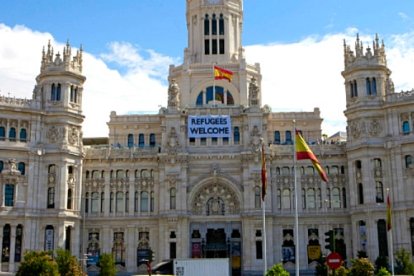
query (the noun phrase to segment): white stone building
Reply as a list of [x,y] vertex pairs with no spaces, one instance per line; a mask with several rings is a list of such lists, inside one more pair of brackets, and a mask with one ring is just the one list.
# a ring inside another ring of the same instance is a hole
[[[322,141],[320,112],[317,107],[311,112],[274,113],[262,101],[260,64],[250,65],[246,63],[241,38],[243,19],[242,0],[187,0],[188,46],[184,49],[184,64],[169,67],[168,105],[154,115],[118,115],[115,111],[110,114],[109,137],[82,139],[82,97],[85,78],[82,74],[82,51],[72,57],[70,45],[66,45],[62,56],[54,54],[50,45],[43,53],[41,68],[31,100],[0,97],[0,243],[2,255],[1,271],[16,271],[24,251],[65,248],[81,258],[88,253],[88,271],[97,271],[96,261],[100,253],[113,252],[119,272],[133,273],[142,269],[141,262],[153,250],[156,261],[172,258],[203,258],[230,257],[234,275],[262,274],[265,256],[269,266],[282,261],[287,269],[293,269],[298,260],[302,271],[313,269],[319,256],[327,253],[325,232],[333,229],[336,239],[336,250],[349,260],[363,250],[373,262],[379,256],[389,256],[386,222],[386,197],[388,189],[393,206],[393,250],[405,248],[414,254],[414,169],[412,163],[414,152],[414,91],[395,93],[387,65],[384,46],[376,38],[371,48],[364,49],[358,37],[353,52],[348,44],[344,45],[345,68],[343,73],[347,103],[345,113],[348,121],[347,142]],[[294,227],[294,195],[293,120],[324,166],[330,180],[329,184],[322,183],[309,160],[297,161],[299,232]],[[260,148],[262,139],[265,144],[268,178],[266,204],[266,256],[263,249]],[[233,72],[232,81],[213,79],[213,65]],[[295,256],[295,246],[299,246],[299,256]]]

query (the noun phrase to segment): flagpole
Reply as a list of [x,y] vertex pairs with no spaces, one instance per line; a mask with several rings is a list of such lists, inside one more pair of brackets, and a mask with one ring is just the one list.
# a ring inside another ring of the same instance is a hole
[[297,168],[296,170],[297,165],[296,146],[296,122],[297,121],[293,120],[293,126],[294,130],[293,137],[293,157],[294,163],[294,188],[295,194],[294,192],[295,200],[295,238],[296,242],[295,251],[295,258],[296,276],[299,276],[299,233],[298,212],[298,199],[297,178]]
[[387,228],[389,224],[390,226],[389,230],[388,228],[389,242],[389,246],[391,253],[390,252],[391,262],[391,270],[392,276],[394,276],[394,264],[393,245],[392,224],[392,214],[391,203],[390,199],[389,188],[387,188]]
[[[267,246],[266,239],[267,235],[266,234],[265,215],[265,197],[262,189],[262,217],[263,237],[263,241],[264,251],[263,249],[264,257],[264,274],[262,275],[266,275],[267,267]],[[265,157],[264,146],[264,142],[262,137],[261,140],[261,153],[262,173],[262,188],[264,184],[267,189],[267,183],[263,183],[263,181],[265,182],[267,181],[267,177],[266,174],[264,180],[263,178],[263,166],[264,166],[263,162],[265,162],[264,155]],[[267,173],[265,169],[265,174]]]
[[215,70],[214,66],[215,68],[215,63],[213,63],[213,78],[214,76],[213,81],[213,106],[215,106],[215,99],[216,101],[215,96],[216,96],[215,93],[216,95],[215,81],[216,77],[215,74]]

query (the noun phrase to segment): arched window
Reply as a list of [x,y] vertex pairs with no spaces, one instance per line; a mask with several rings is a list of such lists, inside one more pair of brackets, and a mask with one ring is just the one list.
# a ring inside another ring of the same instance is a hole
[[72,85],[70,89],[70,101],[74,103],[77,103],[77,96],[78,88]]
[[358,203],[360,204],[364,204],[364,198],[363,187],[362,183],[358,183]]
[[67,226],[65,230],[65,250],[70,251],[71,249],[71,234],[72,226]]
[[274,144],[280,144],[281,140],[280,139],[280,131],[274,131]]
[[371,83],[371,95],[377,95],[377,91],[376,78],[372,78]]
[[156,145],[156,137],[154,133],[151,133],[149,138],[150,140],[150,147],[155,147]]
[[[413,159],[411,155],[406,155],[405,158],[405,166],[406,168],[410,168],[413,163]],[[0,171],[1,173],[1,169]]]
[[[49,187],[47,193],[47,208],[54,208],[55,191],[54,187]],[[87,213],[87,206],[85,206],[86,209],[85,209]]]
[[54,249],[54,227],[51,225],[47,225],[45,229],[44,250],[47,251],[53,251]]
[[358,89],[356,80],[353,81],[354,93],[354,97],[358,97]]
[[234,127],[233,136],[234,144],[239,144],[240,142],[240,136],[239,127]]
[[105,200],[105,193],[103,192],[101,192],[101,196],[100,201],[101,199],[100,207],[101,213],[104,213],[105,205],[104,206]]
[[143,212],[148,212],[149,202],[148,203],[149,199],[149,195],[148,192],[143,191],[142,193],[141,191],[140,204],[140,211]]
[[123,192],[117,192],[116,195],[116,212],[122,212],[124,211],[123,206],[124,208],[124,196]]
[[306,209],[306,192],[305,188],[302,188],[302,193],[301,191],[302,199],[302,208],[305,209]]
[[69,187],[67,194],[67,209],[70,209],[68,210],[72,209],[72,205],[73,199],[72,189],[70,188]]
[[4,162],[0,160],[0,173],[1,173],[4,167]]
[[354,86],[352,81],[350,81],[349,84],[351,94],[351,98],[353,98],[355,96],[354,93]]
[[282,193],[282,209],[289,209],[291,208],[291,204],[290,191],[289,189],[284,189]]
[[98,213],[99,211],[99,193],[97,192],[92,192],[91,195],[91,213]]
[[16,229],[16,233],[15,248],[15,262],[19,262],[21,261],[22,249],[23,231],[23,226],[20,224],[19,224]]
[[16,129],[13,127],[11,127],[9,131],[9,140],[12,141],[16,141]]
[[291,131],[286,131],[285,134],[285,143],[288,144],[292,144],[292,138]]
[[376,181],[376,203],[383,203],[384,201],[383,185],[382,182],[378,181]]
[[57,86],[56,97],[56,101],[60,101],[61,99],[61,85],[59,82]]
[[203,104],[203,98],[204,92],[200,92],[196,100],[196,106],[202,106]]
[[402,129],[403,135],[409,135],[410,131],[410,126],[408,121],[404,121],[402,124]]
[[154,193],[155,192],[151,191],[150,196],[150,211],[152,212],[154,211],[155,201]]
[[20,131],[19,138],[21,142],[26,142],[27,140],[27,132],[25,128],[21,128]]
[[209,35],[210,31],[210,25],[209,16],[210,15],[206,14],[204,20],[204,35]]
[[282,207],[282,202],[281,191],[279,188],[277,191],[277,205],[278,209],[281,209]]
[[143,148],[145,145],[145,141],[144,134],[142,133],[139,134],[138,146],[141,148]]
[[14,200],[15,186],[12,184],[5,184],[4,193],[5,191],[4,198],[4,205],[10,207],[14,206]]
[[254,205],[256,209],[261,208],[261,191],[260,187],[256,186],[255,188],[254,195]]
[[112,191],[110,194],[110,213],[113,213],[114,211],[114,194]]
[[219,23],[219,35],[224,35],[224,19],[223,14],[220,14]]
[[51,101],[56,101],[56,93],[57,93],[56,89],[56,85],[53,83],[51,86],[51,98],[50,96]]
[[217,21],[216,16],[214,13],[212,16],[212,35],[217,35]]
[[346,189],[344,188],[342,188],[342,196],[343,208],[347,208],[346,199]]
[[332,207],[335,208],[339,208],[341,207],[340,194],[340,189],[336,187],[335,186],[332,190]]
[[129,192],[126,192],[125,195],[125,212],[128,213],[129,211]]
[[21,175],[25,175],[25,163],[23,162],[19,162],[18,165],[18,170],[20,171]]
[[132,148],[134,145],[134,135],[132,134],[128,134],[127,140],[127,144],[128,148]]
[[11,229],[10,224],[6,224],[3,228],[3,232],[2,251],[2,259],[1,257],[2,262],[8,262],[10,261],[10,257],[11,235]]
[[314,175],[315,175],[315,170],[313,166],[308,166],[306,169],[307,174],[306,172],[306,174],[311,176]]
[[175,188],[171,188],[170,191],[170,210],[175,210],[176,208],[176,190]]
[[310,209],[315,209],[316,207],[316,206],[315,189],[311,188],[310,187],[307,191],[307,208]]
[[372,94],[371,87],[371,82],[369,78],[366,78],[366,89],[367,95],[371,95]]
[[6,137],[5,132],[5,127],[1,126],[0,127],[0,140],[5,140],[5,135]]
[[196,105],[198,106],[202,106],[205,104],[218,104],[232,106],[234,105],[234,99],[232,95],[229,91],[224,89],[224,87],[220,86],[210,86],[205,89],[205,91],[201,91],[198,95],[196,101]]

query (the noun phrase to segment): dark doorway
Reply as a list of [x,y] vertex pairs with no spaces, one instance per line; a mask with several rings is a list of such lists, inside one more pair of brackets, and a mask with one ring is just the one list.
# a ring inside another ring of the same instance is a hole
[[223,227],[218,229],[208,229],[207,231],[206,240],[207,238],[205,249],[205,254],[206,258],[227,258],[228,256],[228,246],[226,240],[226,235]]

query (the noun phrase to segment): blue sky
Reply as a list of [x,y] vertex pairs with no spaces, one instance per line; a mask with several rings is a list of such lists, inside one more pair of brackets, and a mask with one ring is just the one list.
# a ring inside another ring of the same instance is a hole
[[[187,36],[184,0],[124,0],[120,1],[100,0],[53,0],[5,0],[0,4],[0,94],[9,93],[18,97],[30,98],[36,76],[39,72],[41,47],[50,39],[58,52],[68,38],[74,48],[82,44],[85,51],[85,74],[88,79],[85,85],[84,111],[86,116],[84,130],[87,136],[107,136],[106,123],[109,119],[109,111],[114,110],[121,114],[140,110],[156,111],[159,105],[166,105],[166,82],[169,64],[178,64],[182,61],[183,51],[187,44]],[[261,62],[263,78],[262,87],[264,104],[269,104],[274,111],[283,110],[309,111],[318,106],[324,119],[323,129],[329,134],[339,130],[345,130],[345,101],[343,83],[340,73],[343,68],[343,38],[352,46],[357,32],[368,46],[377,32],[385,42],[390,69],[394,72],[394,81],[397,89],[406,90],[414,88],[414,81],[411,76],[414,69],[414,0],[381,0],[375,1],[337,0],[244,0],[243,43],[246,49],[246,56],[249,63]],[[154,97],[143,102],[142,95],[149,90],[154,91]],[[96,97],[101,97],[102,113],[96,112]],[[298,75],[304,81],[302,86],[296,82]],[[124,97],[128,103],[120,99],[115,101],[113,97]],[[317,97],[304,98],[315,93],[318,89]],[[96,127],[96,121],[101,123],[98,131]],[[304,102],[297,102],[302,96]]]

